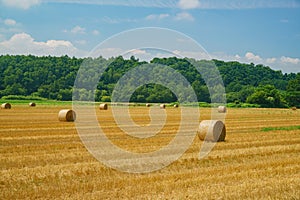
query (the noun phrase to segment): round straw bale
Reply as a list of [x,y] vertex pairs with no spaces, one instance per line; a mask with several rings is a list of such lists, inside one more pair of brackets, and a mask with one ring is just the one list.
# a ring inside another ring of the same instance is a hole
[[35,107],[36,105],[36,103],[32,102],[30,102],[29,105],[31,107]]
[[75,111],[74,111],[70,109],[63,109],[62,111],[61,109],[58,115],[59,121],[68,121],[66,122],[75,121],[76,119],[76,115]]
[[163,109],[165,109],[165,104],[160,104],[160,108]]
[[204,120],[200,123],[198,131],[198,137],[202,140],[210,141],[215,142],[224,141],[226,136],[226,128],[223,122],[218,120]]
[[290,109],[294,110],[297,110],[297,107],[293,107]]
[[1,106],[2,109],[11,109],[11,104],[9,103],[3,103]]
[[150,107],[151,106],[148,102],[146,105],[146,107]]
[[221,113],[226,113],[226,111],[227,111],[225,106],[219,106],[218,108],[218,112]]
[[174,108],[177,108],[178,106],[178,104],[174,104]]
[[108,109],[108,105],[105,103],[101,104],[100,103],[99,109],[102,110],[107,110]]

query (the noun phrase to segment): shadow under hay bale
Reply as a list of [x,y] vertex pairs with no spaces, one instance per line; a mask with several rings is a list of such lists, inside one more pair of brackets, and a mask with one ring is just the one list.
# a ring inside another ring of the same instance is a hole
[[218,112],[221,113],[226,113],[227,111],[226,107],[224,106],[219,106],[218,108]]
[[105,103],[101,104],[100,103],[99,109],[102,110],[107,110],[108,109],[108,105]]
[[74,111],[70,109],[63,109],[62,111],[61,109],[58,115],[59,122],[60,121],[62,121],[71,122],[76,120],[76,115],[75,111]]
[[223,122],[218,120],[204,120],[200,123],[198,131],[198,138],[199,136],[200,140],[204,140],[208,141],[217,142],[224,141],[226,136],[226,128]]
[[166,105],[165,107],[165,104],[160,104],[160,108],[163,109],[165,109]]
[[30,102],[29,105],[31,107],[35,107],[36,105],[36,103],[32,102]]
[[9,103],[5,103],[1,104],[1,109],[11,109],[11,104]]

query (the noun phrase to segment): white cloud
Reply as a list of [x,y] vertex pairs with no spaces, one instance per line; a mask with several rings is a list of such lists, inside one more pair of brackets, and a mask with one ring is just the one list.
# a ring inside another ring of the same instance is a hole
[[85,34],[85,28],[83,28],[77,25],[78,26],[74,26],[76,27],[72,28],[70,32],[76,34]]
[[193,21],[194,21],[194,17],[190,14],[186,12],[182,12],[177,14],[176,13],[175,20],[179,20],[178,21],[180,20]]
[[299,63],[300,63],[300,59],[298,58],[294,58],[282,56],[281,59],[280,57],[281,62],[289,64],[295,64],[295,65]]
[[39,56],[45,55],[49,55],[58,56],[63,55],[76,56],[81,57],[85,55],[85,52],[79,50],[75,47],[73,45],[70,41],[60,40],[49,40],[45,42],[38,42],[34,40],[31,35],[24,33],[19,33],[21,34],[16,34],[14,35],[8,40],[1,42],[0,43],[0,54],[10,54],[14,55],[19,54],[26,55],[31,54]]
[[137,49],[133,49],[128,52],[129,53],[130,53],[134,55],[137,54],[146,54],[146,51],[145,50]]
[[233,57],[238,60],[242,58],[237,54]]
[[11,19],[5,19],[4,22],[4,24],[9,26],[13,26],[17,24],[15,20]]
[[134,57],[144,61],[148,61],[152,60],[153,56],[151,53],[146,51],[147,50],[139,49],[133,49],[131,50],[130,50],[123,54],[123,57],[127,59],[128,59],[132,56],[134,56]]
[[94,35],[99,35],[101,33],[97,30],[93,30],[92,33]]
[[256,55],[251,52],[248,52],[245,54],[245,58],[250,61],[253,61],[258,62],[262,60],[260,56]]
[[160,20],[166,18],[167,18],[171,15],[167,14],[160,14],[158,15],[154,14],[150,14],[152,15],[148,15],[146,18],[146,20]]
[[290,21],[287,19],[281,19],[280,22],[283,23],[288,23]]
[[211,59],[210,55],[203,51],[201,52],[185,51],[177,50],[175,50],[171,52],[175,55],[172,56],[176,55],[184,58],[184,57],[197,59],[198,60],[209,60]]
[[178,5],[179,8],[184,9],[194,9],[200,7],[200,3],[199,0],[179,0]]
[[2,35],[0,39],[1,42],[7,38],[6,36],[12,35],[13,34],[22,32],[22,25],[14,20],[15,19],[1,19],[0,17],[0,34]]
[[276,62],[278,60],[275,58],[267,58],[266,61],[266,63],[271,64]]
[[112,24],[125,23],[131,23],[139,21],[137,19],[123,18],[111,18],[107,16],[106,16],[101,19],[101,20],[106,23]]
[[5,36],[2,34],[0,34],[0,41],[1,41],[5,40]]
[[40,0],[2,0],[3,4],[9,7],[13,7],[22,9],[26,9],[25,10],[30,8],[31,7],[35,5],[38,5],[40,2]]
[[87,41],[85,40],[78,40],[74,42],[77,44],[82,45],[88,44],[87,43]]

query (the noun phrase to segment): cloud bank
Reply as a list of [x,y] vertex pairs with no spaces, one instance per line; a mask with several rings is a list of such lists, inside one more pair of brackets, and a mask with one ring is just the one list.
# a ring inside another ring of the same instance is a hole
[[6,54],[17,55],[21,54],[22,55],[28,55],[30,54],[40,56],[44,56],[51,55],[56,56],[67,55],[71,56],[82,57],[86,55],[86,52],[80,50],[75,47],[70,41],[60,40],[49,40],[45,42],[41,42],[35,41],[35,40],[31,35],[24,33],[20,33],[14,35],[8,40],[1,42],[0,43],[0,54],[4,55]]
[[2,0],[2,2],[5,6],[18,8],[20,9],[24,9],[24,10],[28,9],[33,6],[37,5],[41,3],[41,0]]

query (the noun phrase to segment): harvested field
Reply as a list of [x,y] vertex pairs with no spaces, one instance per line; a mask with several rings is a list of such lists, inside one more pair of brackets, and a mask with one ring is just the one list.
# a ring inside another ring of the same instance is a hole
[[[181,158],[167,167],[155,172],[144,174],[130,174],[111,169],[99,162],[86,150],[77,133],[74,123],[57,121],[57,113],[67,106],[46,106],[40,105],[35,110],[25,105],[15,105],[13,109],[8,110],[0,109],[0,199],[146,199],[300,199],[300,129],[265,131],[261,128],[271,127],[300,126],[300,111],[288,109],[227,109],[226,126],[226,140],[217,144],[207,157],[201,160],[197,160],[202,141],[195,135],[194,142]],[[167,115],[166,124],[157,136],[141,140],[127,136],[116,126],[110,109],[104,113],[96,108],[97,116],[105,133],[112,142],[122,148],[138,153],[154,151],[168,144],[173,138],[178,128],[181,106],[177,109],[169,108],[163,110]],[[130,113],[137,124],[144,126],[150,123],[149,112],[150,107],[130,107]],[[210,119],[210,109],[200,108],[201,120]]]

